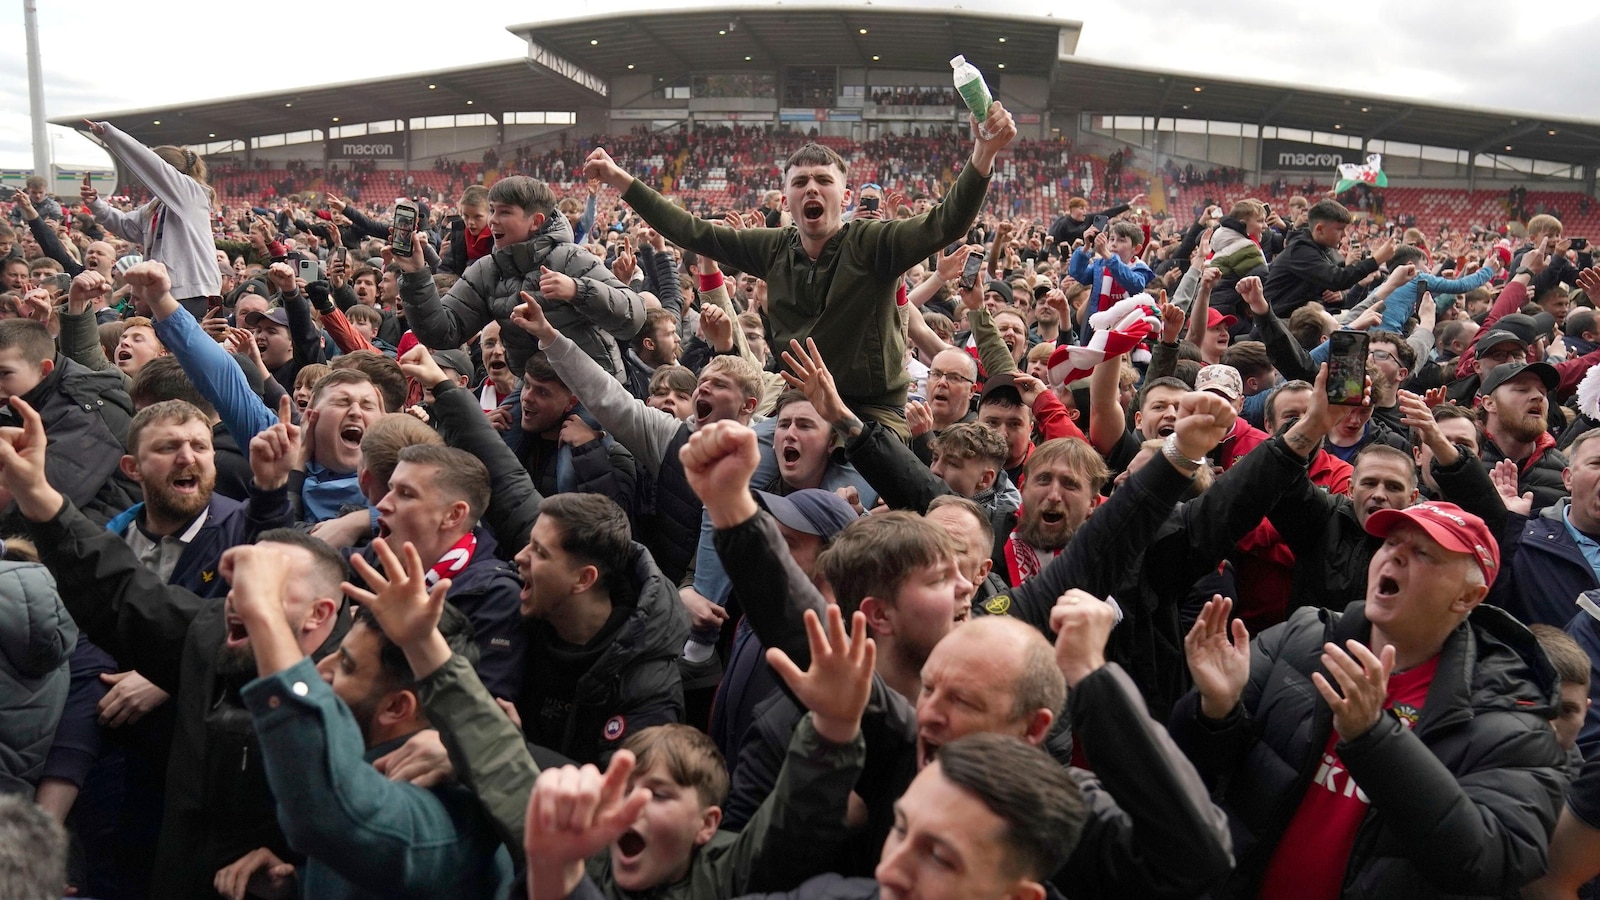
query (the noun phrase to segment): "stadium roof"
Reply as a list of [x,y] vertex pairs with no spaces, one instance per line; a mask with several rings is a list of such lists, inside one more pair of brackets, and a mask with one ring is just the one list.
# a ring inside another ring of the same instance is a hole
[[1529,113],[1427,103],[1405,98],[1216,77],[1206,74],[1135,68],[1065,56],[1058,60],[1051,86],[1051,108],[1056,111],[1169,117],[1258,124],[1405,143],[1459,149],[1590,166],[1600,163],[1600,120],[1548,116]]
[[[327,128],[336,116],[351,123],[448,115],[631,104],[639,98],[610,96],[612,80],[632,73],[668,78],[686,74],[808,66],[948,71],[948,58],[960,52],[991,75],[1030,75],[1049,79],[1050,111],[1240,122],[1590,166],[1600,163],[1600,121],[1430,103],[1413,99],[1117,65],[1074,56],[1082,24],[1073,20],[924,6],[864,2],[746,3],[707,7],[592,14],[510,26],[508,30],[528,41],[529,57],[474,66],[137,110],[92,114],[89,118],[110,120],[142,142],[191,144]],[[76,128],[79,117],[61,117],[52,122]]]
[[83,118],[110,122],[146,145],[169,144],[196,144],[326,128],[340,120],[351,123],[480,112],[489,114],[536,109],[575,109],[581,104],[606,104],[605,97],[528,59],[515,59],[487,64],[202,101],[194,103],[51,119],[52,124],[81,128]]
[[917,7],[809,2],[784,5],[735,4],[717,7],[587,15],[509,26],[508,31],[564,56],[585,69],[603,77],[625,76],[631,63],[641,71],[667,77],[676,73],[770,70],[782,66],[849,66],[948,71],[950,58],[961,53],[987,71],[1004,62],[1006,72],[1048,76],[1058,57],[1073,54],[1083,23],[1072,20],[988,12],[930,5]]

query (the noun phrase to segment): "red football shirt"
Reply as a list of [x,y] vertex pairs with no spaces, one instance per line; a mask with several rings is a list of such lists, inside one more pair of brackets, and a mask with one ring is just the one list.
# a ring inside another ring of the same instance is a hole
[[[1331,732],[1317,771],[1279,843],[1261,883],[1258,897],[1262,900],[1336,900],[1340,896],[1350,853],[1370,803],[1335,752],[1339,737],[1336,731]],[[1391,674],[1384,708],[1393,710],[1408,727],[1415,727],[1439,662],[1437,657],[1402,673]]]

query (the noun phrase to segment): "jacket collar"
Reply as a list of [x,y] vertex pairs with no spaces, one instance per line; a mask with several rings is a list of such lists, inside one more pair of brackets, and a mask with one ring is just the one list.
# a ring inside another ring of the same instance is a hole
[[502,270],[509,270],[519,274],[536,273],[557,244],[573,244],[573,234],[565,216],[553,212],[541,229],[527,240],[504,248],[496,249],[492,254]]

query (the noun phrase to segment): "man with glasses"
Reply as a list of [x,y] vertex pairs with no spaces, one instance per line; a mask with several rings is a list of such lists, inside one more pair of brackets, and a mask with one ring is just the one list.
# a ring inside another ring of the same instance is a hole
[[957,348],[947,348],[934,356],[927,377],[927,408],[933,420],[930,431],[913,437],[911,448],[925,464],[931,464],[931,449],[928,442],[940,432],[954,424],[975,421],[976,417],[972,407],[972,398],[977,391],[978,363],[971,355]]

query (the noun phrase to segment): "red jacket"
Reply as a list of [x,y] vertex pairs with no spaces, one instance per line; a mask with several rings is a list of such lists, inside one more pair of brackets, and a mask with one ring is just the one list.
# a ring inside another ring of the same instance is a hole
[[[1287,601],[1292,590],[1295,557],[1272,524],[1264,518],[1257,528],[1239,542],[1235,568],[1236,590],[1236,612],[1253,634],[1284,620]],[[1308,474],[1312,482],[1334,494],[1348,494],[1353,466],[1320,449],[1310,462]]]

